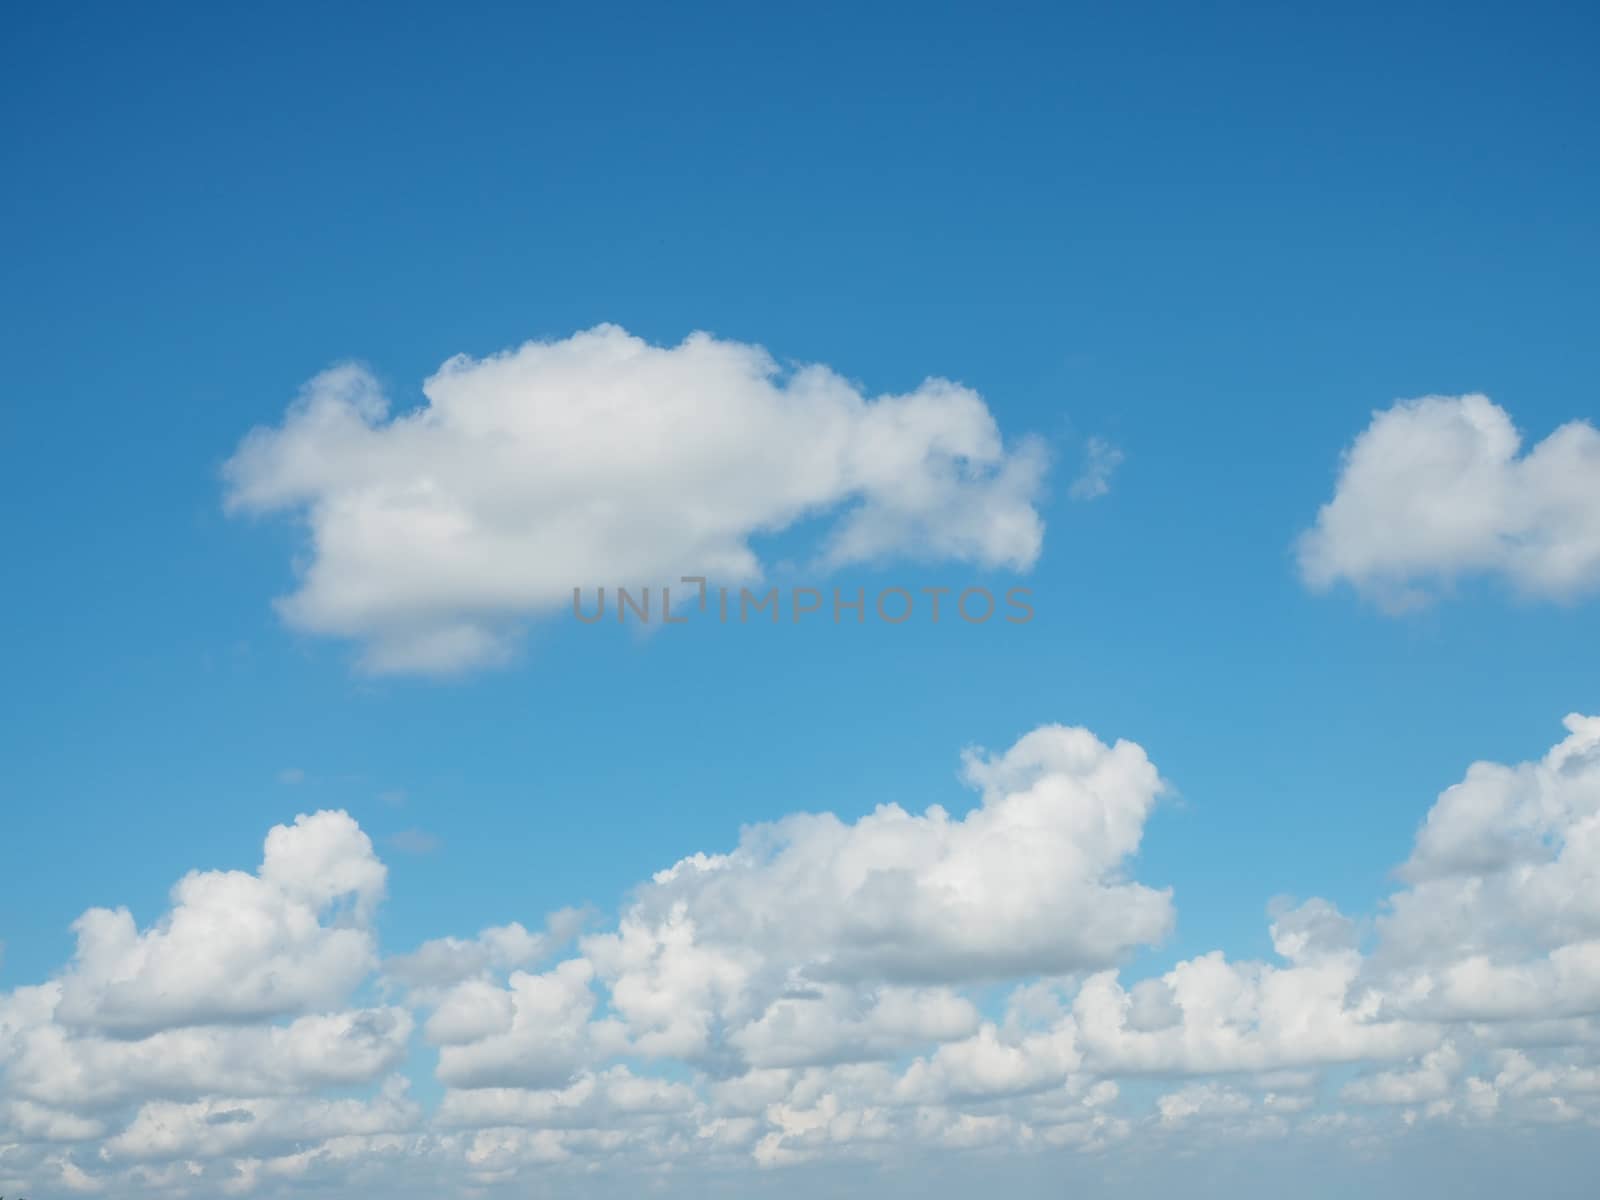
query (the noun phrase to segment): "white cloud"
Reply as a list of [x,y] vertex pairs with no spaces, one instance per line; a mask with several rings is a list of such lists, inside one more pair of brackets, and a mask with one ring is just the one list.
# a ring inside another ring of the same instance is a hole
[[1343,1099],[1356,1103],[1379,1105],[1414,1104],[1440,1100],[1448,1095],[1465,1065],[1463,1057],[1450,1042],[1424,1055],[1417,1067],[1380,1072],[1352,1081],[1341,1090]]
[[[1159,941],[1172,925],[1171,896],[1124,877],[1163,783],[1141,748],[1125,741],[1108,747],[1085,730],[1052,726],[1033,731],[1000,757],[968,756],[966,778],[982,792],[981,804],[959,819],[936,805],[919,816],[888,804],[850,824],[828,814],[803,814],[747,829],[733,853],[685,859],[644,885],[616,931],[587,937],[580,946],[611,991],[611,1006],[640,1054],[692,1057],[714,1052],[712,1030],[752,1022],[819,1022],[852,1037],[814,1001],[787,1001],[784,994],[828,983],[938,985],[1046,974],[1110,965],[1132,949]],[[872,1003],[869,998],[830,991],[831,1003]],[[819,1057],[837,1052],[811,1045]]]
[[1464,780],[1442,794],[1418,834],[1414,853],[1401,870],[1412,886],[1396,894],[1379,923],[1383,938],[1378,961],[1389,973],[1390,1004],[1397,1010],[1453,1019],[1543,1019],[1600,1012],[1600,818],[1600,718],[1571,715],[1565,721],[1570,734],[1539,761],[1513,766],[1475,763]]
[[1319,591],[1343,580],[1391,610],[1417,606],[1466,575],[1501,575],[1526,595],[1569,600],[1600,589],[1600,432],[1586,421],[1568,422],[1526,452],[1508,413],[1483,395],[1423,397],[1379,412],[1346,452],[1333,499],[1320,510],[1315,526],[1300,537],[1298,552],[1303,579]]
[[865,990],[827,984],[774,999],[757,1019],[733,1031],[728,1041],[752,1067],[797,1066],[856,1061],[881,1061],[937,1043],[968,1036],[979,1028],[979,1012],[970,1001],[949,989],[889,987]]
[[[814,978],[875,979],[932,983],[1063,971],[1110,963],[1127,950],[1160,940],[1171,925],[1170,895],[1127,880],[1123,873],[1164,784],[1141,748],[1126,741],[1108,747],[1086,730],[1052,726],[1035,730],[999,757],[968,756],[965,776],[981,793],[981,803],[960,818],[935,805],[919,816],[888,804],[850,824],[830,815],[803,814],[748,829],[732,854],[687,858],[646,884],[628,918],[660,929],[689,928],[697,944],[735,950],[753,946]],[[622,951],[617,937],[588,939],[585,952],[608,958]]]
[[1156,1105],[1162,1124],[1178,1124],[1189,1121],[1218,1117],[1235,1117],[1249,1112],[1252,1106],[1251,1100],[1237,1090],[1214,1083],[1188,1085],[1180,1090],[1160,1096]]
[[448,1091],[438,1112],[441,1126],[476,1129],[521,1125],[543,1127],[599,1128],[608,1123],[646,1115],[684,1115],[699,1103],[699,1095],[687,1084],[640,1077],[621,1065],[598,1073],[582,1072],[562,1088],[537,1088],[497,1087]]
[[754,581],[763,571],[750,539],[819,515],[832,519],[818,554],[822,567],[901,556],[1027,569],[1039,554],[1043,525],[1034,505],[1045,467],[1042,446],[1030,439],[1008,448],[979,394],[933,378],[909,393],[871,398],[824,366],[785,371],[760,347],[695,334],[676,347],[655,347],[610,325],[555,342],[532,342],[488,359],[453,358],[423,385],[424,407],[394,416],[376,380],[360,366],[340,366],[311,380],[278,427],[252,431],[225,468],[230,511],[296,514],[309,528],[310,552],[297,589],[279,607],[295,628],[360,640],[365,666],[374,671],[448,671],[493,662],[510,652],[519,623],[569,605],[574,587],[673,583],[682,575],[703,575],[730,584]]
[[292,1095],[321,1087],[348,1087],[368,1083],[400,1064],[415,1022],[410,1012],[400,1007],[358,1008],[306,1015],[287,1023],[213,1025],[171,1029],[135,1039],[79,1032],[58,1021],[59,986],[54,983],[15,991],[0,998],[0,1066],[12,1095],[57,1108],[95,1111],[145,1097],[195,1099],[217,1091],[260,1096]]
[[[1178,964],[1161,978],[1127,989],[1109,972],[1090,977],[1074,1000],[1073,1015],[1088,1066],[1105,1073],[1207,1074],[1240,1071],[1264,1072],[1308,1065],[1393,1059],[1429,1049],[1439,1037],[1433,1026],[1386,1017],[1379,996],[1359,987],[1362,959],[1353,951],[1299,958],[1284,965],[1231,961],[1219,950]],[[1160,1024],[1139,1021],[1139,988],[1158,989],[1170,1019]]]
[[[1333,1139],[1364,1152],[1412,1127],[1464,1127],[1494,1135],[1537,1126],[1600,1125],[1600,917],[1592,881],[1600,876],[1600,718],[1572,716],[1561,743],[1528,764],[1475,764],[1427,813],[1394,893],[1371,919],[1352,919],[1323,899],[1271,904],[1271,962],[1200,953],[1159,971],[1130,971],[1125,958],[1170,927],[1171,899],[1128,875],[1162,781],[1140,747],[1048,725],[998,755],[970,754],[965,773],[981,797],[964,816],[883,807],[853,822],[806,814],[747,830],[731,853],[690,856],[644,883],[609,928],[575,940],[586,914],[562,911],[534,930],[513,921],[376,962],[374,920],[385,877],[364,833],[343,813],[319,813],[271,830],[258,872],[193,872],[173,890],[173,909],[146,928],[87,938],[58,978],[0,993],[0,1179],[5,1194],[97,1189],[118,1196],[439,1193],[525,1194],[537,1169],[552,1193],[585,1195],[650,1173],[665,1192],[702,1195],[707,1178],[807,1164],[900,1164],[922,1154],[1100,1153],[1131,1143],[1144,1155],[1189,1155],[1220,1139]],[[419,1049],[444,1094],[407,1084]],[[377,1007],[363,1002],[372,983],[401,998]]]
[[543,930],[533,933],[518,922],[485,929],[472,939],[446,937],[427,941],[415,951],[386,959],[382,967],[386,978],[422,993],[451,985],[493,970],[505,971],[534,966],[574,937],[589,916],[587,909],[563,909],[547,917]]
[[1064,1084],[1082,1062],[1072,1021],[1064,1020],[1042,1030],[1022,1028],[1010,1023],[1004,1028],[986,1022],[973,1035],[960,1041],[948,1040],[930,1055],[914,1061],[894,1087],[897,1100],[924,1105],[1025,1094]]
[[172,891],[172,910],[153,928],[140,932],[128,910],[90,909],[74,923],[78,952],[62,979],[58,1018],[69,1025],[133,1036],[176,1026],[247,1020],[293,1014],[340,998],[374,968],[377,943],[367,923],[384,890],[385,872],[364,832],[343,812],[323,812],[271,830],[259,872],[191,872]]
[[291,1150],[307,1142],[317,1143],[340,1137],[406,1131],[420,1123],[421,1109],[407,1098],[405,1080],[394,1076],[376,1099],[265,1099],[214,1097],[188,1103],[153,1101],[140,1106],[131,1123],[104,1143],[103,1154],[108,1161],[202,1159]]
[[473,980],[449,991],[423,1029],[428,1039],[439,1046],[439,1080],[455,1087],[560,1087],[596,1057],[596,1039],[590,1021],[597,1000],[590,986],[594,973],[592,966],[581,958],[565,961],[545,973],[512,972],[508,988],[503,991]]

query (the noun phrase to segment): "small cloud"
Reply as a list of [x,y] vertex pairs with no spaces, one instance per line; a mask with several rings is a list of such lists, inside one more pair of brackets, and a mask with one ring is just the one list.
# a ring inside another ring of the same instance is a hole
[[306,779],[306,773],[303,769],[296,767],[282,769],[278,774],[278,782],[288,786],[295,786],[304,783]]
[[385,804],[396,808],[404,806],[407,800],[407,792],[402,789],[390,789],[379,794],[379,800]]
[[1090,437],[1086,445],[1084,467],[1068,492],[1073,500],[1091,501],[1108,493],[1111,475],[1123,461],[1125,456],[1121,450],[1102,437]]
[[390,846],[402,853],[417,855],[431,854],[439,849],[442,843],[437,836],[419,829],[410,829],[391,834],[387,840]]
[[1509,412],[1482,394],[1407,399],[1374,414],[1368,427],[1345,449],[1334,493],[1296,543],[1302,581],[1316,593],[1343,582],[1391,615],[1418,609],[1451,593],[1459,580],[1497,574],[1524,598],[1573,602],[1600,591],[1600,429],[1586,419],[1571,420],[1529,447]]

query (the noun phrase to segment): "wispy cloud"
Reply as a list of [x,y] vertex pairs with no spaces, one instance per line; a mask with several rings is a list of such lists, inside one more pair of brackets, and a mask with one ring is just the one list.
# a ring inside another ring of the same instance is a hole
[[442,845],[441,840],[435,835],[420,829],[409,829],[390,834],[387,840],[390,846],[403,853],[415,855],[424,855],[436,852]]
[[1124,460],[1124,452],[1105,439],[1097,436],[1089,438],[1086,444],[1082,470],[1071,486],[1069,493],[1073,500],[1088,501],[1104,496],[1109,491],[1111,476]]

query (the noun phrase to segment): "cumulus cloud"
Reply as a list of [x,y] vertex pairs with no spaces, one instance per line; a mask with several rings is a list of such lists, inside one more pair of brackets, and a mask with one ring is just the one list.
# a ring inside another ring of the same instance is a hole
[[804,814],[749,828],[731,854],[692,856],[659,873],[640,892],[619,933],[587,940],[585,952],[624,972],[638,942],[648,940],[652,954],[671,953],[675,938],[734,960],[749,948],[815,979],[862,979],[936,983],[1058,972],[1109,964],[1131,948],[1158,941],[1171,926],[1171,895],[1127,879],[1125,870],[1164,784],[1140,746],[1122,740],[1109,747],[1086,730],[1052,726],[1033,731],[1000,756],[969,755],[965,777],[981,794],[981,803],[959,818],[937,805],[918,815],[888,804],[851,823],[828,814]]
[[368,974],[376,963],[376,942],[368,922],[385,886],[385,871],[367,836],[345,812],[323,812],[271,830],[259,872],[192,872],[173,889],[171,910],[156,926],[140,932],[128,910],[90,909],[74,924],[78,952],[61,981],[57,1016],[66,1024],[131,1036],[178,1026],[251,1020],[294,1013],[341,997]]
[[[1162,977],[1127,988],[1110,972],[1091,976],[1075,998],[1072,1015],[1088,1062],[1106,1073],[1192,1074],[1239,1071],[1263,1072],[1308,1065],[1391,1059],[1425,1051],[1437,1041],[1437,1031],[1427,1024],[1398,1020],[1384,1013],[1379,995],[1361,987],[1362,958],[1354,952],[1297,954],[1285,964],[1232,961],[1220,950],[1178,964]],[[1141,1007],[1162,1016],[1141,1019]]]
[[[126,910],[92,909],[76,922],[77,953],[56,979],[0,994],[0,1183],[7,1190],[101,1191],[108,1168],[135,1194],[161,1194],[173,1186],[214,1195],[199,1162],[346,1136],[354,1131],[390,1126],[407,1083],[398,1075],[416,1022],[408,1008],[351,1003],[377,961],[373,922],[386,874],[366,835],[345,812],[320,812],[270,830],[257,871],[193,871],[173,888],[171,909],[142,931]],[[138,1163],[192,1157],[177,1180]],[[338,1099],[317,1099],[327,1091],[347,1093]],[[238,1160],[227,1171],[236,1185]]]
[[551,1191],[585,1195],[631,1171],[651,1174],[663,1190],[700,1195],[709,1177],[816,1164],[892,1163],[917,1154],[1105,1153],[1132,1144],[1145,1156],[1188,1155],[1219,1140],[1324,1139],[1365,1153],[1413,1128],[1515,1129],[1600,1123],[1600,909],[1600,718],[1571,716],[1561,742],[1525,764],[1475,763],[1425,814],[1394,891],[1370,915],[1351,917],[1324,899],[1272,901],[1266,961],[1209,950],[1161,968],[1133,970],[1128,955],[1160,939],[1174,921],[1170,895],[1131,876],[1142,833],[1164,785],[1142,747],[1059,726],[1041,727],[1000,753],[970,753],[963,771],[977,798],[964,814],[886,806],[853,821],[811,813],[748,829],[731,851],[686,857],[643,883],[608,925],[582,935],[589,913],[559,912],[531,928],[514,921],[377,960],[374,917],[386,881],[366,835],[343,813],[317,813],[271,830],[257,872],[192,872],[174,890],[171,910],[141,931],[97,909],[114,933],[87,937],[58,977],[0,993],[0,1184],[5,1192],[98,1190],[129,1197],[434,1192],[526,1195],[532,1172],[552,1172]]
[[728,1042],[753,1067],[794,1066],[857,1061],[881,1061],[924,1048],[929,1042],[940,1043],[970,1035],[979,1027],[979,1012],[970,1001],[948,988],[885,987],[867,992],[835,985],[802,990],[780,997],[767,1006],[758,1018],[732,1032]]
[[591,985],[594,968],[584,959],[571,959],[543,973],[514,972],[506,989],[497,989],[476,981],[459,985],[446,995],[424,1027],[425,1036],[440,1047],[438,1077],[447,1084],[463,1087],[527,1086],[536,1088],[562,1086],[607,1047],[590,1022],[597,1000]]
[[828,530],[815,552],[821,568],[902,556],[1027,570],[1039,554],[1043,525],[1035,505],[1045,466],[1041,443],[1025,438],[1008,447],[980,395],[950,381],[930,378],[909,393],[870,397],[824,365],[785,370],[762,348],[695,333],[676,347],[658,347],[607,324],[556,342],[533,342],[487,359],[453,358],[423,384],[424,406],[395,415],[376,378],[360,366],[340,366],[311,379],[278,426],[254,430],[226,465],[227,507],[237,513],[291,513],[305,523],[311,543],[298,587],[279,607],[295,628],[359,640],[369,670],[446,671],[490,663],[508,654],[520,623],[570,604],[574,587],[666,584],[694,574],[737,585],[758,579],[764,568],[750,540],[820,516]]
[[448,937],[429,940],[412,952],[391,957],[384,962],[384,973],[390,980],[422,992],[452,985],[493,970],[505,971],[533,966],[572,939],[590,915],[585,909],[570,908],[549,915],[542,930],[532,932],[518,922],[487,928],[471,939]]
[[1379,923],[1383,936],[1378,962],[1391,973],[1391,1004],[1398,1009],[1457,1019],[1495,1020],[1560,1017],[1600,1012],[1600,820],[1600,718],[1571,715],[1565,720],[1569,735],[1538,761],[1511,766],[1475,763],[1464,780],[1442,794],[1425,821],[1402,873],[1412,886],[1394,895]]
[[1524,452],[1522,439],[1509,414],[1483,394],[1410,399],[1378,413],[1345,453],[1335,493],[1297,545],[1301,573],[1308,586],[1321,591],[1342,580],[1387,608],[1399,610],[1425,603],[1462,577],[1495,574],[1533,598],[1573,599],[1600,589],[1600,431],[1586,421],[1570,421]]
[[[927,1106],[1037,1094],[1069,1085],[1084,1060],[1067,998],[1058,987],[1047,983],[1019,986],[1009,995],[1003,1021],[986,1021],[967,1038],[945,1040],[937,1049],[914,1060],[893,1086],[893,1096],[898,1102]],[[1102,1096],[1115,1095],[1115,1084],[1103,1079],[1097,1085]]]
[[581,949],[611,990],[611,1007],[640,1053],[692,1057],[713,1052],[712,1030],[755,1018],[759,1030],[806,1023],[843,1032],[849,1025],[825,1006],[882,1003],[868,996],[816,990],[824,982],[855,986],[956,984],[1107,966],[1138,946],[1159,942],[1172,925],[1171,895],[1128,879],[1124,872],[1164,784],[1140,746],[1125,741],[1108,747],[1086,730],[1053,726],[1036,730],[1000,756],[969,755],[965,776],[981,793],[981,803],[960,818],[935,805],[919,815],[888,804],[852,823],[828,814],[805,814],[748,829],[732,853],[692,856],[659,873],[641,889],[615,931],[584,938]]
[[110,1037],[78,1031],[59,1020],[59,985],[22,988],[0,999],[0,1066],[12,1095],[58,1109],[96,1112],[140,1098],[196,1099],[217,1091],[258,1096],[287,1096],[322,1087],[350,1087],[368,1083],[400,1065],[415,1022],[410,1012],[400,1007],[354,1008],[311,1014],[278,1024],[197,1026],[166,1030],[140,1038]]

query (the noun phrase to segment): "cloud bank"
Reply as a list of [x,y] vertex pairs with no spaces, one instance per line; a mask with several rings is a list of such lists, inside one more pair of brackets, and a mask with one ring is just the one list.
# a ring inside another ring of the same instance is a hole
[[1600,716],[1572,716],[1559,743],[1532,762],[1474,764],[1426,813],[1393,892],[1370,913],[1349,917],[1321,898],[1271,907],[1271,958],[1238,960],[1219,948],[1158,970],[1132,971],[1132,953],[1161,942],[1175,920],[1172,894],[1133,877],[1140,837],[1165,785],[1142,747],[1055,725],[1038,728],[1001,753],[968,755],[964,772],[975,798],[964,814],[883,806],[852,821],[817,812],[747,829],[733,848],[690,856],[645,879],[610,922],[573,910],[444,938],[384,958],[377,925],[387,877],[369,839],[346,813],[321,811],[271,830],[255,871],[193,871],[173,888],[171,909],[142,930],[125,911],[91,910],[76,923],[77,953],[52,979],[0,993],[0,1194],[102,1193],[119,1196],[612,1195],[639,1189],[698,1196],[720,1180],[747,1196],[800,1167],[902,1165],[936,1155],[1014,1164],[1020,1155],[1074,1154],[1083,1171],[1136,1147],[1139,1161],[1182,1163],[1199,1147],[1314,1143],[1336,1157],[1382,1154],[1430,1129],[1504,1141],[1520,1130],[1600,1127]]

